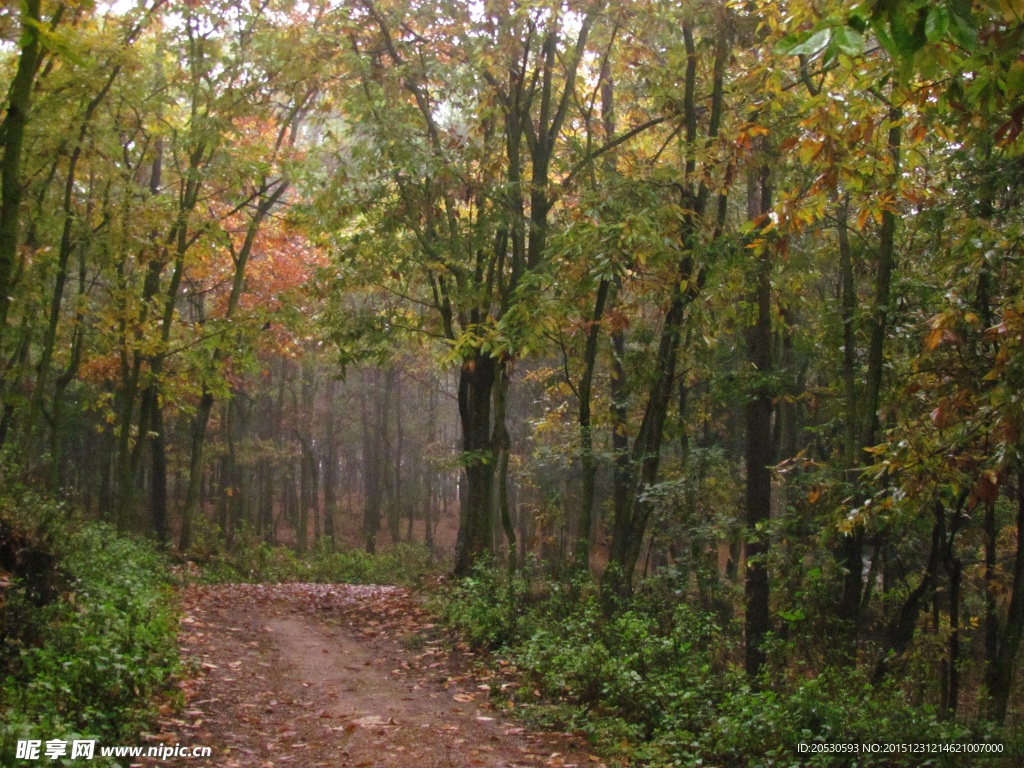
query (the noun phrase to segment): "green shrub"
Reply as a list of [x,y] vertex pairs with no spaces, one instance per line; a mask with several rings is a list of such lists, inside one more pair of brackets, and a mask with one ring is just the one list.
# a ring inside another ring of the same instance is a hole
[[[445,621],[476,647],[498,652],[524,674],[519,702],[532,722],[561,730],[581,730],[600,748],[652,766],[863,766],[891,764],[891,758],[802,753],[798,744],[909,741],[932,743],[956,740],[1008,740],[1008,733],[995,734],[986,726],[940,721],[933,710],[913,704],[897,685],[873,687],[862,673],[845,669],[793,675],[794,670],[768,669],[757,691],[742,669],[738,626],[721,624],[722,612],[697,610],[680,601],[667,599],[664,590],[642,595],[625,610],[610,611],[600,602],[595,584],[587,577],[568,584],[534,581],[520,574],[510,581],[499,569],[481,569],[446,591],[441,609]],[[906,760],[900,765],[969,765],[970,759],[932,756],[932,762]]]
[[315,549],[305,556],[300,556],[284,546],[272,546],[262,542],[251,542],[243,540],[240,545],[232,549],[212,554],[203,564],[203,581],[210,583],[271,583],[294,582],[375,584],[412,585],[422,583],[424,578],[436,572],[441,567],[424,545],[398,544],[388,552],[372,555],[359,548],[336,553],[328,539],[323,539]]
[[[5,591],[2,611],[4,680],[0,687],[2,718],[0,729],[0,763],[13,765],[16,740],[94,738],[107,745],[134,741],[150,719],[153,696],[165,686],[177,667],[176,614],[164,557],[146,542],[121,538],[104,525],[71,525],[54,505],[22,497],[2,500],[4,534],[19,530],[38,547],[48,546],[53,562],[53,596],[41,602],[35,585],[22,577]],[[31,503],[37,512],[35,529],[26,528],[22,514]]]
[[446,623],[461,633],[473,647],[491,650],[513,645],[523,637],[524,630],[523,619],[528,616],[524,606],[531,587],[527,577],[520,573],[510,579],[497,568],[481,563],[474,568],[473,576],[457,582],[437,607]]

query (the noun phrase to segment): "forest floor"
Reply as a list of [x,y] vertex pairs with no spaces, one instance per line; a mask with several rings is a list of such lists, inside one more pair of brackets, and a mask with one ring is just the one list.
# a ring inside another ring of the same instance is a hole
[[498,658],[485,665],[462,644],[450,649],[446,635],[434,625],[420,598],[404,589],[393,587],[309,584],[190,586],[183,589],[180,641],[183,665],[196,676],[178,683],[185,697],[183,710],[162,706],[158,732],[143,735],[143,743],[212,747],[212,758],[141,759],[136,765],[181,765],[258,768],[323,766],[447,768],[537,766],[603,768],[603,762],[586,751],[586,741],[574,734],[529,733],[507,715],[512,703],[499,693],[519,685],[515,669]]

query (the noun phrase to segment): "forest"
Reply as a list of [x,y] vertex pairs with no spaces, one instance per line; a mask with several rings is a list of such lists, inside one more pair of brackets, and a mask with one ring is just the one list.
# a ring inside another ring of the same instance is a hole
[[[13,766],[16,740],[86,732],[128,743],[183,671],[177,648],[179,582],[393,583],[424,590],[453,647],[520,671],[524,682],[489,693],[537,727],[585,735],[590,750],[614,765],[971,765],[947,745],[997,745],[1011,762],[1024,754],[1021,654],[1024,614],[1024,6],[1017,0],[19,0],[0,8],[0,147],[0,728],[0,763]],[[945,755],[888,757],[800,751],[800,746],[887,740],[947,744]]]

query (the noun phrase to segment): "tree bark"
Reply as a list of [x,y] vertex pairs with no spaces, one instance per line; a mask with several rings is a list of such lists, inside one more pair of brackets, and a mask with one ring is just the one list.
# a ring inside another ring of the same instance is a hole
[[[381,475],[382,463],[380,436],[379,430],[381,419],[379,393],[373,393],[375,406],[372,411],[368,405],[366,393],[360,392],[363,434],[363,459],[364,505],[362,532],[366,540],[365,550],[372,555],[376,550],[376,540],[380,526],[382,491],[382,479]],[[377,380],[376,376],[368,377],[370,386],[374,386]]]
[[1024,632],[1024,467],[1018,467],[1016,531],[1017,541],[1012,584],[1012,592],[1004,630],[994,661],[990,666],[991,672],[991,681],[988,686],[990,700],[989,718],[1001,726],[1005,721],[1015,668],[1015,662]]
[[497,372],[497,360],[489,354],[479,352],[463,363],[459,378],[458,402],[462,434],[462,461],[465,473],[465,502],[461,513],[460,538],[457,548],[454,575],[460,578],[468,576],[474,564],[493,555],[493,490],[495,462],[491,431],[492,392]]
[[510,373],[507,363],[501,363],[497,383],[494,392],[494,430],[493,451],[498,458],[497,475],[498,509],[500,522],[507,544],[507,569],[510,574],[514,573],[518,565],[517,540],[509,505],[508,470],[511,447],[511,440],[507,427],[507,415],[508,395],[510,387]]
[[338,458],[336,428],[337,420],[335,412],[336,392],[336,379],[328,374],[325,394],[326,412],[324,435],[326,450],[324,461],[323,482],[324,504],[323,514],[324,518],[324,535],[330,539],[330,546],[332,550],[337,546],[337,539],[335,523],[338,510],[337,495],[337,478]]
[[[771,324],[771,273],[772,265],[769,243],[762,243],[762,250],[758,261],[755,293],[756,319],[747,339],[748,357],[757,378],[745,410],[746,432],[746,475],[745,520],[747,532],[745,595],[745,670],[752,677],[758,676],[765,661],[764,640],[770,630],[768,573],[765,558],[769,550],[767,532],[762,527],[771,517],[771,473],[768,465],[773,464],[771,421],[773,390],[767,379],[772,373]],[[767,166],[761,166],[751,173],[748,182],[747,214],[749,220],[758,220],[771,210],[771,190]]]
[[24,0],[22,4],[22,46],[17,69],[11,87],[8,110],[3,122],[4,150],[0,168],[0,341],[5,331],[16,266],[21,196],[21,170],[24,136],[31,107],[32,91],[39,59],[40,0]]

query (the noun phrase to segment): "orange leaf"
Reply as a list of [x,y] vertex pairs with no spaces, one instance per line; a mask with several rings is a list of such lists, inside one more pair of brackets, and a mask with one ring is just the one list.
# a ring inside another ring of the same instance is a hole
[[975,497],[985,503],[994,503],[998,496],[998,477],[993,471],[988,471],[981,474],[975,487],[972,492]]
[[933,350],[942,342],[944,333],[942,329],[933,329],[926,338],[924,345],[926,350]]

